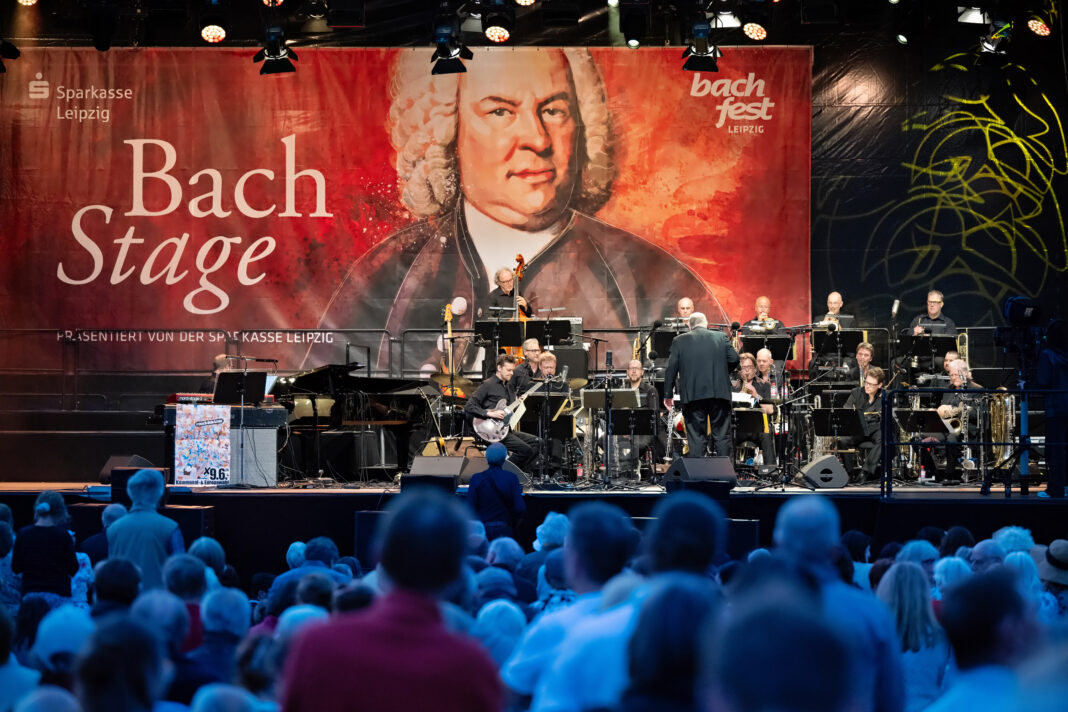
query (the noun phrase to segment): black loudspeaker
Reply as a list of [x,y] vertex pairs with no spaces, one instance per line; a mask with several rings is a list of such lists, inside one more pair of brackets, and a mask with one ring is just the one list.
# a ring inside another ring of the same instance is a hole
[[135,454],[133,455],[114,455],[110,456],[100,471],[98,477],[101,484],[106,485],[111,483],[111,474],[114,469],[122,467],[129,468],[141,468],[145,467],[150,468],[154,466],[152,462],[145,458]]
[[848,482],[848,475],[843,466],[834,455],[826,455],[812,461],[802,469],[801,473],[804,481],[816,488],[841,488],[846,486]]
[[[468,456],[460,474],[461,484],[468,484],[474,474],[487,470],[489,466],[486,459],[485,454],[481,454]],[[521,470],[509,460],[505,460],[502,468],[516,475],[522,482],[524,476]]]
[[415,486],[432,486],[441,488],[450,493],[454,493],[459,485],[461,473],[466,462],[466,458],[441,456],[415,456],[409,473],[401,475],[401,490]]
[[172,482],[169,468],[160,468],[136,466],[132,467],[116,467],[112,469],[109,479],[110,483],[110,497],[112,503],[120,503],[130,509],[132,503],[127,492],[127,483],[132,476],[142,469],[148,469],[159,471],[162,475],[165,487],[159,506],[164,506],[167,498],[167,492],[166,485]]
[[715,456],[717,457],[685,457],[676,459],[671,465],[667,473],[667,478],[695,481],[706,481],[729,482],[732,486],[736,483],[737,479],[733,464],[729,457]]

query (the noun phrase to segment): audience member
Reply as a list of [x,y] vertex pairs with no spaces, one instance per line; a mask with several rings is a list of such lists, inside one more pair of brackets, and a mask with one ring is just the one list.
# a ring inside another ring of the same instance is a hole
[[935,563],[938,558],[938,551],[935,545],[925,539],[916,539],[906,543],[896,557],[895,562],[910,562],[919,565],[927,578],[929,586],[933,586],[933,572]]
[[[582,709],[615,706],[629,683],[627,644],[637,623],[641,605],[650,588],[646,585],[638,588],[621,604],[578,622],[567,635],[558,656],[540,681],[534,695],[532,710]],[[726,520],[721,508],[708,497],[687,490],[666,496],[654,509],[652,523],[645,542],[645,551],[654,582],[662,574],[678,572],[708,577],[710,568],[722,553],[725,543]],[[598,660],[597,667],[583,663],[590,660]],[[625,534],[630,541],[628,525]]]
[[0,522],[5,522],[14,529],[14,518],[10,507],[5,503],[0,502]]
[[573,604],[539,617],[524,633],[510,658],[502,668],[502,678],[509,688],[521,695],[528,696],[533,694],[540,680],[560,653],[565,636],[580,621],[598,611],[602,603],[601,591],[605,583],[620,572],[632,554],[629,535],[631,524],[626,514],[616,506],[601,502],[582,503],[571,510],[568,533],[561,552],[563,566],[568,586],[578,595]]
[[217,588],[221,585],[221,581],[226,577],[226,556],[222,545],[215,539],[211,537],[198,537],[188,548],[188,554],[201,560],[206,567],[207,585],[209,590]]
[[952,526],[946,533],[939,548],[939,554],[940,558],[955,556],[958,549],[963,546],[971,547],[975,545],[975,540],[970,530],[962,526]]
[[[490,566],[475,575],[477,586],[477,600],[474,606],[476,612],[490,602],[496,600],[505,600],[519,605],[515,583],[513,578],[506,570]],[[525,616],[529,617],[526,607],[521,606]]]
[[40,678],[40,673],[33,669],[20,665],[12,652],[15,630],[13,621],[6,610],[0,607],[0,712],[6,712],[14,707],[17,702],[36,687]]
[[78,680],[77,689],[83,712],[151,712],[156,701],[161,698],[167,685],[162,644],[151,628],[153,622],[144,622],[127,616],[117,616],[103,621],[90,640],[85,653],[78,662],[77,675]]
[[450,496],[428,490],[398,496],[389,506],[380,537],[381,567],[390,582],[390,591],[365,612],[338,618],[325,625],[311,627],[297,638],[286,665],[282,707],[287,712],[349,710],[357,697],[361,711],[433,709],[437,712],[473,712],[501,710],[503,697],[494,663],[478,644],[445,630],[435,596],[459,575],[465,552],[468,530],[465,515]]
[[44,596],[39,594],[30,594],[24,598],[19,608],[15,621],[15,635],[12,649],[20,663],[25,666],[32,666],[34,662],[32,652],[40,622],[50,611],[52,607]]
[[885,607],[877,600],[855,588],[837,581],[830,565],[831,551],[840,538],[838,513],[830,499],[819,495],[806,495],[792,498],[779,509],[774,532],[776,551],[788,561],[805,570],[820,580],[823,611],[831,624],[837,626],[852,649],[854,677],[859,689],[867,692],[867,696],[859,700],[860,710],[879,712],[897,712],[903,708],[904,700],[900,649],[892,622]]
[[1017,526],[1007,526],[996,530],[992,536],[992,540],[999,544],[1004,551],[1006,555],[1016,552],[1029,552],[1034,548],[1035,544],[1032,534],[1030,530]]
[[330,610],[335,613],[350,613],[368,608],[374,601],[376,595],[373,589],[361,583],[355,582],[339,588],[334,591]]
[[526,626],[527,617],[524,611],[512,601],[498,599],[489,602],[481,607],[469,632],[472,637],[481,643],[498,667],[502,665],[509,658]]
[[237,651],[237,661],[238,677],[240,684],[258,699],[271,705],[264,710],[276,710],[277,706],[273,704],[277,697],[277,688],[280,681],[282,660],[280,647],[274,639],[272,634],[261,633],[257,634],[251,632],[240,644]]
[[932,526],[924,526],[915,535],[914,540],[921,540],[929,542],[932,546],[938,549],[945,537],[946,531],[938,527]]
[[853,583],[865,591],[870,591],[870,585],[869,574],[872,567],[871,556],[871,537],[857,530],[850,530],[842,534],[841,543],[849,553],[853,562]]
[[235,682],[237,677],[236,652],[239,644],[249,630],[250,612],[248,599],[241,591],[231,588],[219,588],[206,595],[201,606],[203,630],[203,643],[189,653],[189,657],[198,662],[207,669],[214,671],[222,682]]
[[720,588],[708,578],[685,573],[669,573],[662,576],[652,585],[641,609],[627,652],[630,683],[623,695],[618,710],[625,712],[679,711],[697,709],[695,694],[701,638],[706,622],[718,613],[722,600]]
[[563,546],[568,533],[569,523],[567,515],[549,511],[543,521],[536,529],[536,538],[533,545],[534,551],[524,555],[516,571],[516,575],[536,586],[538,579],[538,572],[550,552]]
[[11,553],[14,546],[14,533],[10,523],[0,520],[0,608],[6,609],[9,614],[14,616],[17,612],[22,596],[20,577],[11,570]]
[[294,541],[289,546],[286,553],[286,562],[289,569],[294,569],[303,565],[305,558],[306,543],[301,541]]
[[95,620],[115,612],[126,612],[140,593],[140,573],[129,560],[113,557],[100,562],[94,569],[93,598],[90,613]]
[[300,578],[292,578],[281,586],[272,585],[264,605],[265,611],[263,619],[250,631],[254,634],[269,634],[273,635],[280,617],[284,611],[296,603],[296,593]]
[[890,559],[891,561],[895,560],[898,553],[902,547],[902,543],[895,541],[889,541],[880,550],[877,559]]
[[296,594],[296,600],[298,604],[307,604],[317,606],[325,610],[330,610],[336,585],[334,580],[324,573],[315,572],[303,576],[298,582]]
[[529,604],[538,598],[535,583],[517,575],[518,567],[524,557],[523,549],[512,537],[499,537],[491,542],[489,548],[486,560],[489,565],[507,570],[513,578],[517,594],[517,600],[523,604]]
[[279,618],[279,622],[274,634],[275,641],[280,645],[280,650],[283,656],[288,652],[288,648],[300,632],[317,624],[325,622],[329,619],[329,613],[321,607],[308,604],[298,604],[286,609]]
[[576,600],[578,594],[568,586],[564,565],[564,558],[562,550],[558,548],[550,552],[544,561],[543,570],[547,588],[546,593],[538,598],[530,607],[535,616],[559,610],[568,606]]
[[87,611],[69,604],[65,604],[49,612],[40,622],[32,651],[37,667],[42,672],[41,683],[56,685],[68,689],[72,688],[75,669],[75,660],[82,651],[97,626]]
[[361,564],[357,558],[353,556],[345,556],[338,559],[338,563],[342,564],[347,566],[353,579],[358,579],[363,577],[363,569]]
[[515,525],[527,508],[522,497],[522,487],[517,476],[503,467],[507,457],[507,448],[501,443],[494,443],[486,449],[487,469],[472,476],[468,487],[467,500],[468,505],[478,520],[485,524],[488,541],[502,536],[513,537]]
[[1059,617],[1059,608],[1056,596],[1045,591],[1039,576],[1037,567],[1030,554],[1022,551],[1014,551],[1006,555],[1003,566],[1015,574],[1018,587],[1022,597],[1031,608],[1038,621],[1044,624],[1053,624]]
[[19,530],[14,544],[11,566],[13,572],[21,575],[22,595],[37,594],[44,596],[53,607],[69,602],[71,595],[71,577],[78,572],[79,566],[72,536],[65,526],[68,516],[62,495],[52,490],[39,493],[34,506],[35,523]]
[[978,542],[972,549],[969,560],[974,573],[981,573],[992,569],[1003,563],[1006,553],[1001,545],[991,539]]
[[80,543],[79,550],[89,556],[91,563],[94,567],[101,561],[108,557],[107,528],[113,523],[128,513],[126,507],[120,503],[112,503],[103,508],[101,515],[102,530],[88,537]]
[[304,553],[304,561],[298,566],[277,576],[272,584],[271,592],[283,587],[291,581],[297,581],[309,573],[318,573],[326,575],[339,585],[345,585],[352,579],[332,569],[333,564],[339,559],[339,552],[337,546],[332,539],[324,536],[314,538],[307,542]]
[[182,642],[186,639],[190,625],[188,610],[183,600],[172,593],[156,589],[145,592],[131,606],[130,617],[147,625],[157,637],[167,657],[173,665],[173,677],[162,698],[166,700],[188,705],[197,689],[210,682],[221,681],[215,672],[206,668],[181,651]]
[[972,574],[971,568],[967,561],[959,557],[952,556],[939,559],[936,563],[934,569],[934,599],[940,601],[943,597],[946,590],[967,578]]
[[212,683],[202,688],[196,693],[190,706],[190,712],[256,712],[259,707],[255,698],[251,693],[239,687],[230,684]]
[[163,576],[166,590],[181,599],[187,608],[189,623],[187,634],[180,647],[181,653],[187,653],[201,644],[203,631],[200,612],[201,601],[207,591],[207,580],[206,567],[200,559],[189,554],[179,554],[168,558],[163,569]]
[[[890,569],[880,583],[877,594],[890,611],[895,623],[902,650],[905,692],[905,712],[920,712],[941,695],[952,668],[951,648],[935,618],[929,593],[930,585],[927,573],[915,562],[898,560]],[[924,544],[931,545],[928,541],[922,540]]]
[[1032,555],[1036,562],[1040,579],[1045,586],[1046,590],[1058,599],[1060,615],[1068,615],[1068,540],[1062,539],[1056,539],[1048,546],[1037,546],[1032,551]]
[[166,489],[162,476],[158,470],[143,469],[134,474],[127,483],[127,493],[132,502],[132,507],[128,514],[110,525],[107,531],[109,555],[127,559],[137,565],[141,573],[142,589],[147,590],[163,587],[162,568],[168,556],[184,552],[184,540],[180,529],[175,521],[155,511]]
[[941,613],[941,622],[953,648],[959,673],[943,696],[928,708],[928,712],[946,712],[1012,709],[1018,690],[1014,667],[1030,649],[1037,637],[1034,620],[1018,591],[1013,574],[999,566],[990,570],[978,573],[945,592]]
[[66,689],[52,685],[43,685],[24,697],[14,709],[13,712],[83,712],[76,697]]

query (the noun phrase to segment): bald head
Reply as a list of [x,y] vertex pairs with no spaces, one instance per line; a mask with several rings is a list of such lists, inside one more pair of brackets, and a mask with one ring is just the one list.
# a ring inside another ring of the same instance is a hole
[[820,495],[803,495],[791,499],[780,508],[775,524],[774,537],[776,548],[785,556],[795,561],[804,562],[823,563],[829,561],[832,548],[838,543],[840,535],[840,526],[838,513],[830,499]]
[[828,313],[838,314],[843,305],[843,299],[841,294],[835,291],[828,294],[827,299],[827,303]]
[[758,350],[756,356],[756,365],[759,373],[764,374],[769,372],[773,364],[773,358],[772,353],[768,348],[763,348]]
[[693,313],[695,308],[694,303],[689,297],[683,297],[677,301],[677,313],[679,317],[688,319]]
[[770,299],[766,296],[759,296],[755,303],[755,310],[758,319],[763,319],[769,316],[771,304]]

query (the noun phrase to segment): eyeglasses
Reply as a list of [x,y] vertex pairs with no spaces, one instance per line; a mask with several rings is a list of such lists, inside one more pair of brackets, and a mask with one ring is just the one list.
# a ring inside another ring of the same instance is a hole
[[873,387],[877,387],[881,385],[879,382],[865,381],[865,385]]
[[927,302],[928,305],[936,305],[944,303],[940,300],[935,301],[929,300]]

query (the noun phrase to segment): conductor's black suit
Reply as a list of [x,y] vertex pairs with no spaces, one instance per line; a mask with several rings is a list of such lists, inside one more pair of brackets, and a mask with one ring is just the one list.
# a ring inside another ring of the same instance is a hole
[[672,343],[665,378],[665,395],[669,395],[678,377],[676,390],[683,405],[682,411],[685,420],[690,456],[699,457],[705,455],[708,442],[707,423],[711,424],[711,435],[717,455],[726,456],[730,455],[730,439],[731,387],[729,375],[739,365],[739,356],[724,333],[699,326],[693,328],[691,332],[676,337]]

